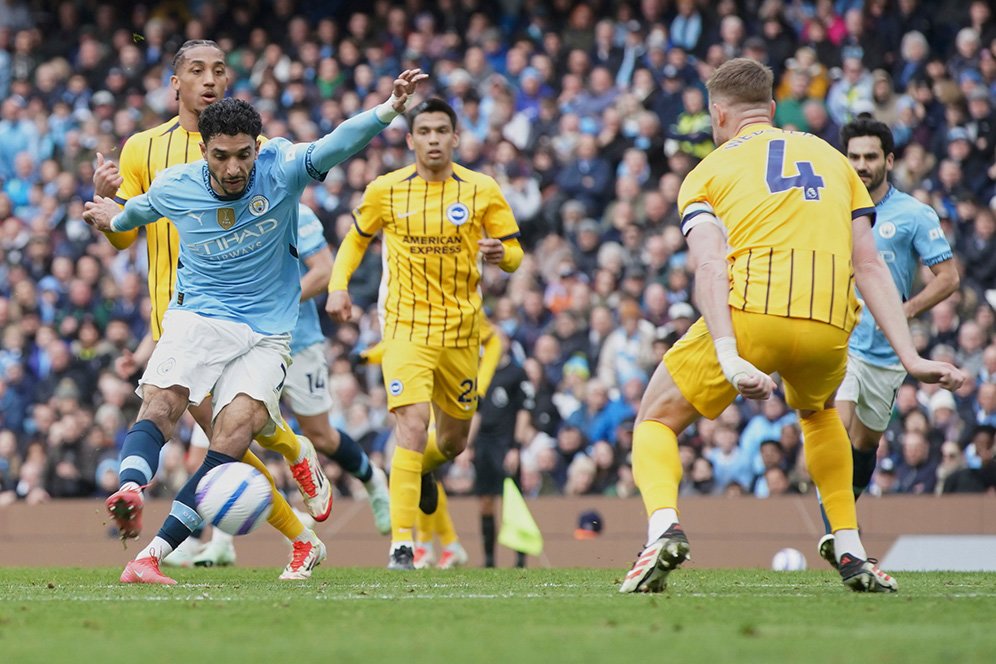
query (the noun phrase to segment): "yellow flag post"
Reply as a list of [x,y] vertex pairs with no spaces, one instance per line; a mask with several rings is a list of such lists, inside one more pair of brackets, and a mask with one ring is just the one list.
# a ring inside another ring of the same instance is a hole
[[505,478],[503,489],[502,522],[498,540],[500,544],[513,550],[535,556],[541,555],[543,548],[543,538],[540,530],[530,512],[522,495],[511,478]]

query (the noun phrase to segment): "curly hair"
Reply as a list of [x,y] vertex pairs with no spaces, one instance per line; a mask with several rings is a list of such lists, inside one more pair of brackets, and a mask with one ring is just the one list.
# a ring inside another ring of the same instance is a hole
[[222,135],[235,136],[241,134],[246,134],[256,140],[262,131],[261,116],[246,100],[227,98],[210,105],[201,112],[198,122],[198,129],[201,135],[202,141],[206,144],[215,136]]

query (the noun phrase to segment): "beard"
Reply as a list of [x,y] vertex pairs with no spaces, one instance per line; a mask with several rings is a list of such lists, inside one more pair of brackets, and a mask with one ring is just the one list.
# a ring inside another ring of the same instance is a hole
[[869,192],[876,190],[885,180],[887,173],[885,167],[880,170],[875,172],[868,173],[869,181],[866,187]]

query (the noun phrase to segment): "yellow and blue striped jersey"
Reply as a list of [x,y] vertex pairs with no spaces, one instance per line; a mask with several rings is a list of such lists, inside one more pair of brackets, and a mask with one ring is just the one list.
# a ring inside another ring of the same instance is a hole
[[[119,169],[123,181],[114,200],[123,205],[128,200],[148,191],[157,174],[168,167],[192,162],[201,159],[200,132],[189,132],[182,128],[178,116],[162,124],[132,136],[125,142],[120,156]],[[179,235],[168,219],[162,218],[146,227],[149,274],[148,285],[151,301],[150,324],[153,338],[158,340],[162,333],[162,319],[173,294],[179,250]],[[137,239],[138,229],[109,235],[114,246],[121,248],[128,246]]]
[[864,214],[874,218],[875,208],[867,190],[844,155],[818,137],[806,133],[785,131],[766,124],[753,124],[704,158],[688,175],[680,188],[678,205],[682,216],[682,231],[686,234],[709,213],[718,218],[726,231],[729,248],[730,306],[751,312],[822,321],[850,332],[861,310],[855,292],[852,262],[852,220]]
[[496,181],[491,177],[454,164],[451,178],[431,183],[421,178],[412,165],[381,176],[368,185],[361,204],[354,212],[355,230],[366,239],[383,230],[385,241],[383,256],[384,269],[379,299],[384,340],[401,339],[436,347],[465,347],[479,344],[479,315],[481,310],[480,273],[478,240],[488,237],[504,240],[519,236],[519,230],[511,210]]

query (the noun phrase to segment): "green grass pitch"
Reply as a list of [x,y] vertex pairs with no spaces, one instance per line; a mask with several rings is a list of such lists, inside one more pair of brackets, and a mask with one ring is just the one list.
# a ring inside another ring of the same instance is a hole
[[672,575],[670,591],[657,595],[619,595],[616,584],[625,570],[541,569],[460,570],[395,573],[377,569],[319,568],[310,582],[293,583],[276,581],[277,569],[176,570],[177,587],[118,585],[118,569],[28,569],[0,568],[0,659],[4,662],[78,662],[83,664],[173,662],[335,662],[682,662],[942,662],[946,664],[993,661],[995,650],[996,585],[992,574],[950,573],[903,573],[898,595],[859,595],[846,590],[832,571],[778,573],[755,570],[680,570]]

